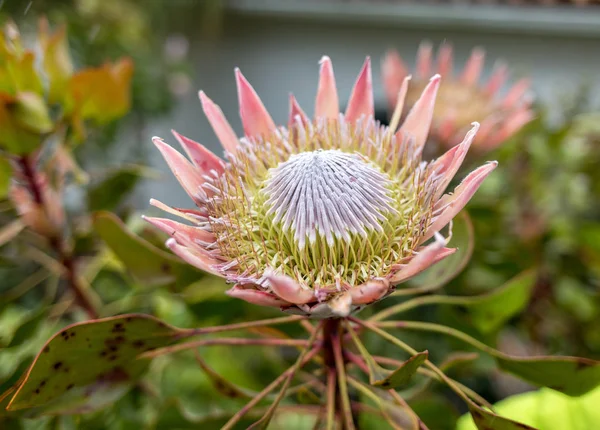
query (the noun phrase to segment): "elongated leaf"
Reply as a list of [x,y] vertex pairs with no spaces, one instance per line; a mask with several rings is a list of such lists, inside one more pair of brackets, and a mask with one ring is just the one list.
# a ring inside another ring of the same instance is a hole
[[364,360],[367,366],[369,373],[369,383],[373,385],[377,385],[377,382],[386,380],[389,376],[391,372],[388,370],[381,367],[375,360],[364,345],[360,340],[358,336],[350,326],[348,332],[350,333],[354,343]]
[[537,357],[523,358],[504,356],[500,356],[495,358],[500,368],[534,384],[551,388],[571,396],[580,396],[600,385],[600,362],[590,359],[574,357]]
[[417,371],[420,366],[428,359],[428,351],[423,351],[411,357],[384,379],[378,380],[373,382],[373,385],[381,386],[383,388],[388,388],[396,389],[405,386],[411,379]]
[[487,294],[476,297],[465,298],[461,304],[465,307],[469,320],[483,333],[489,333],[494,331],[501,327],[505,322],[523,310],[529,301],[536,279],[535,271],[531,270],[520,274],[507,282],[507,283]]
[[199,365],[206,374],[217,391],[227,397],[234,398],[251,398],[255,394],[248,390],[239,387],[220,375],[206,363],[199,353],[196,352],[195,357]]
[[140,353],[172,344],[179,330],[164,323],[154,317],[138,314],[131,314],[74,324],[65,328],[52,337],[40,351],[9,404],[8,410],[12,411],[30,408],[44,408],[44,411],[71,413],[89,411],[113,401],[118,396],[122,395],[127,389],[144,371],[148,365],[148,360],[136,359]]
[[478,430],[536,430],[535,428],[503,417],[474,404],[469,404],[469,410]]
[[153,245],[129,231],[122,221],[112,214],[107,212],[97,212],[94,217],[94,226],[95,230],[108,246],[121,261],[132,276],[146,287],[169,285],[175,282],[182,287],[204,276],[209,277],[181,260],[177,257],[167,252],[157,248]]

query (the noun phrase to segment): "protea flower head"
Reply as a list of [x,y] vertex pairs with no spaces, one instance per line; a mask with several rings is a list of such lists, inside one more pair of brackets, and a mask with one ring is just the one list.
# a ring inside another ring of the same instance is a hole
[[[473,121],[479,121],[481,125],[474,143],[474,150],[481,153],[494,149],[518,131],[534,117],[530,108],[529,79],[522,79],[517,82],[502,96],[502,89],[508,77],[508,70],[505,64],[498,62],[486,83],[482,82],[481,75],[485,59],[485,52],[477,47],[473,50],[460,75],[453,75],[453,60],[452,45],[444,43],[440,46],[436,63],[434,63],[431,44],[424,42],[420,47],[417,55],[416,70],[406,97],[406,104],[411,107],[416,103],[422,90],[426,87],[429,77],[434,73],[439,73],[445,78],[439,89],[438,100],[434,113],[431,129],[431,139],[443,147],[450,147],[460,142]],[[383,81],[391,111],[396,106],[399,92],[405,78],[409,75],[409,71],[397,52],[391,50],[384,58],[382,64]]]
[[443,194],[463,160],[479,126],[475,123],[461,143],[433,162],[423,162],[421,156],[432,117],[441,76],[431,78],[401,127],[396,131],[409,79],[403,81],[395,115],[390,128],[375,122],[370,59],[366,60],[352,91],[345,113],[340,113],[332,62],[326,56],[321,60],[314,119],[310,120],[291,95],[288,126],[277,126],[254,90],[239,70],[235,71],[244,136],[238,139],[219,107],[201,91],[200,96],[204,111],[223,146],[228,162],[223,161],[200,144],[173,132],[192,162],[157,137],[154,142],[181,184],[197,206],[194,210],[176,209],[155,201],[151,203],[186,220],[185,224],[162,218],[146,218],[149,222],[171,235],[166,246],[193,266],[222,277],[234,285],[227,293],[255,304],[278,307],[287,312],[322,318],[344,316],[391,293],[398,285],[455,251],[446,247],[448,239],[437,233],[464,207],[483,180],[496,166],[496,162],[485,164],[468,175],[452,194]]

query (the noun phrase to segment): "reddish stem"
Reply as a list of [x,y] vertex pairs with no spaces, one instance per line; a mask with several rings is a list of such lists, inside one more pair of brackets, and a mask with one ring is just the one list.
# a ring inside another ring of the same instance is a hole
[[[77,279],[76,264],[74,256],[66,248],[63,238],[55,237],[48,237],[49,242],[51,247],[57,255],[58,259],[65,270],[65,277],[67,284],[75,297],[76,303],[80,305],[87,313],[90,318],[95,319],[99,317],[94,305]],[[40,206],[46,214],[49,212],[43,197],[43,193],[40,187],[35,167],[35,163],[29,156],[21,156],[18,161],[22,174],[26,181],[30,192],[36,204]]]

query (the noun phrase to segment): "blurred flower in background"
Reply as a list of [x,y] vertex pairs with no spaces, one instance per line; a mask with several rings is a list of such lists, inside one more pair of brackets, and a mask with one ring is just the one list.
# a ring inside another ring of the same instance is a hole
[[474,143],[474,151],[481,153],[488,152],[503,143],[533,118],[534,114],[530,108],[529,79],[523,79],[514,84],[505,94],[501,95],[508,76],[507,66],[498,62],[487,82],[482,83],[481,78],[485,57],[484,51],[478,48],[474,49],[459,75],[454,74],[452,45],[445,43],[441,45],[436,59],[434,59],[432,45],[424,41],[418,50],[415,73],[411,74],[404,62],[396,51],[389,51],[382,62],[382,75],[390,113],[394,109],[403,80],[409,75],[413,75],[412,84],[406,96],[408,106],[412,106],[431,75],[438,73],[443,75],[432,124],[431,140],[443,148],[447,148],[460,142],[466,130],[473,121],[481,122],[481,126]]

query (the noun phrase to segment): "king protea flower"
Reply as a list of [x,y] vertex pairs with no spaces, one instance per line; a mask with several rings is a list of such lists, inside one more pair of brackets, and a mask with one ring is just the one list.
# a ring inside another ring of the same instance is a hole
[[152,204],[186,220],[185,224],[162,218],[146,218],[150,222],[172,236],[166,243],[169,248],[187,262],[234,284],[227,294],[256,304],[280,308],[285,311],[320,318],[344,316],[389,294],[398,285],[454,252],[439,233],[467,203],[483,180],[497,166],[496,162],[486,164],[469,174],[451,195],[443,193],[459,168],[479,127],[476,123],[461,143],[433,162],[422,162],[421,155],[428,133],[440,80],[438,75],[432,77],[400,128],[396,131],[409,79],[403,81],[395,115],[390,128],[375,122],[370,59],[366,60],[353,89],[345,113],[340,113],[332,62],[325,56],[321,63],[314,118],[310,119],[291,95],[288,126],[276,125],[255,91],[239,70],[235,71],[244,136],[237,137],[218,106],[201,91],[200,96],[204,111],[224,149],[228,162],[223,161],[200,144],[173,132],[192,162],[157,137],[154,142],[177,178],[197,207],[192,210],[171,208],[154,200]]
[[[431,130],[431,138],[443,147],[449,147],[459,143],[473,121],[480,121],[481,125],[473,148],[478,152],[486,152],[497,147],[518,131],[534,117],[530,108],[529,79],[522,79],[515,83],[505,94],[501,95],[502,89],[508,77],[507,66],[501,63],[497,64],[486,83],[480,81],[486,53],[481,49],[475,48],[459,76],[454,76],[452,72],[453,64],[452,46],[448,44],[441,44],[436,63],[432,60],[432,44],[422,43],[417,54],[416,69],[409,90],[406,95],[406,105],[413,106],[433,73],[439,73],[446,78],[439,88],[438,101],[434,112]],[[410,72],[397,52],[391,50],[384,58],[382,64],[383,81],[391,111],[396,106],[402,84]]]

